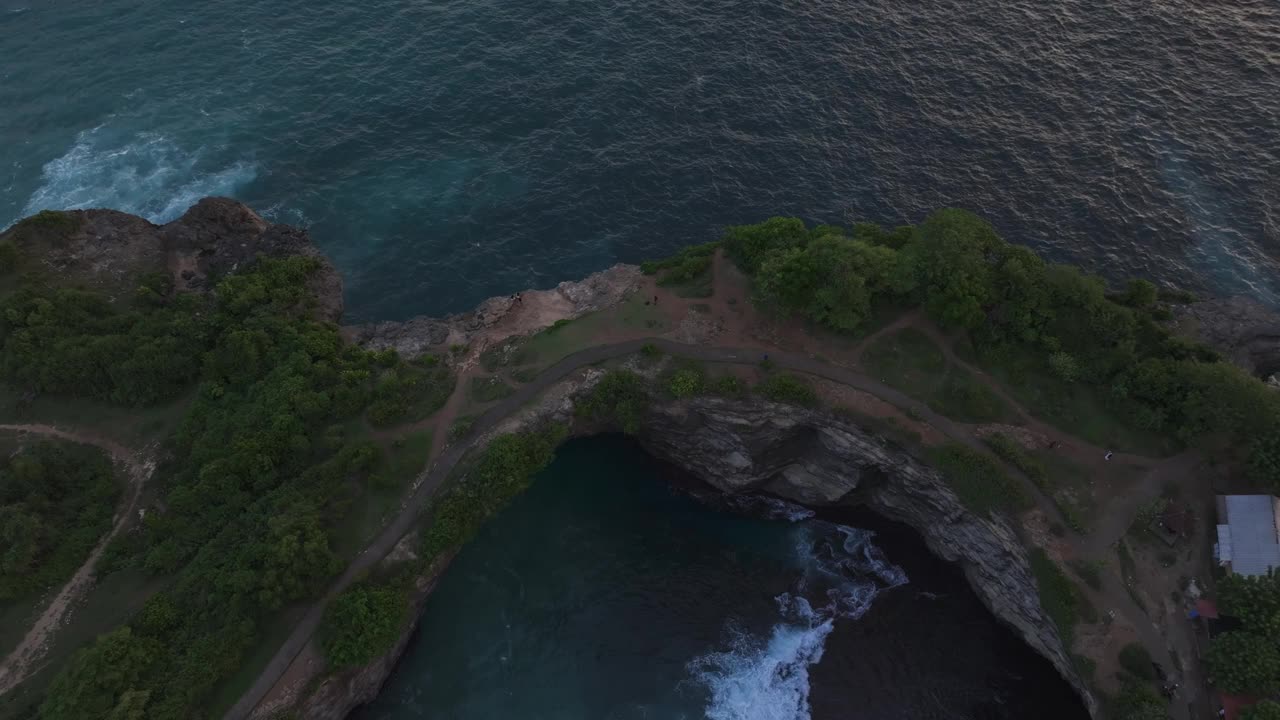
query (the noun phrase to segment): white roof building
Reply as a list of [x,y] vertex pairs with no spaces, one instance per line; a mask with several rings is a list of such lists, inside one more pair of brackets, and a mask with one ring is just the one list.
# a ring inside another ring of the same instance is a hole
[[1218,540],[1214,547],[1215,557],[1220,564],[1234,573],[1249,576],[1265,575],[1274,568],[1280,567],[1280,502],[1272,495],[1232,495],[1217,497],[1219,521],[1217,528]]

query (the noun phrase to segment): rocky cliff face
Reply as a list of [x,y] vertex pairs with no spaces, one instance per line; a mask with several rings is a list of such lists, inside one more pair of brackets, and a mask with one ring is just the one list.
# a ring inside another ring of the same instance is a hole
[[317,316],[337,324],[343,314],[342,279],[334,267],[312,244],[305,230],[267,222],[246,206],[229,198],[204,198],[173,222],[158,226],[136,216],[112,210],[80,210],[42,214],[29,218],[0,233],[0,241],[12,242],[29,265],[23,269],[44,271],[56,281],[87,285],[122,297],[135,290],[139,276],[145,273],[170,274],[177,289],[195,291],[207,289],[213,280],[237,270],[261,255],[276,257],[303,255],[320,259],[321,269],[311,277],[311,290],[317,301]]
[[1201,301],[1182,306],[1174,306],[1175,326],[1178,331],[1220,352],[1223,357],[1257,376],[1266,378],[1280,371],[1280,314],[1251,298],[1239,296]]
[[653,455],[687,469],[724,493],[765,492],[813,507],[850,503],[863,503],[888,518],[909,525],[921,534],[934,554],[960,566],[977,595],[995,616],[1011,627],[1031,648],[1047,659],[1076,690],[1091,714],[1097,715],[1097,704],[1077,674],[1053,622],[1042,609],[1023,545],[1009,523],[1001,518],[981,518],[967,511],[937,472],[887,441],[827,413],[753,399],[740,401],[705,398],[653,406],[642,426],[640,441]]

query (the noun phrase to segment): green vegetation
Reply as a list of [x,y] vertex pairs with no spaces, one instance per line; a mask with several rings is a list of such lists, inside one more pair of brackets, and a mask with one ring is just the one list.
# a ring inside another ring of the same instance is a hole
[[1145,647],[1141,643],[1133,642],[1124,646],[1119,653],[1119,663],[1123,669],[1138,679],[1149,682],[1155,680],[1155,674],[1151,656]]
[[1109,716],[1115,720],[1168,720],[1167,703],[1146,683],[1128,681],[1122,687],[1120,692],[1111,704]]
[[1102,579],[1101,572],[1105,566],[1104,562],[1100,560],[1094,561],[1077,561],[1072,564],[1072,568],[1077,574],[1088,586],[1096,591],[1100,591],[1102,587]]
[[1048,556],[1043,548],[1035,548],[1030,553],[1030,566],[1038,587],[1042,607],[1056,625],[1066,647],[1071,647],[1074,635],[1074,626],[1079,621],[1091,622],[1096,620],[1096,611],[1074,584]]
[[743,380],[736,376],[731,374],[727,374],[716,378],[709,383],[707,390],[710,394],[728,398],[740,398],[744,396],[748,393],[749,389],[747,385]]
[[579,400],[574,409],[578,415],[600,423],[615,424],[627,433],[634,434],[638,432],[642,414],[648,402],[649,394],[644,379],[635,373],[625,370],[613,370],[606,373],[586,397]]
[[695,280],[707,273],[711,267],[714,254],[721,243],[711,242],[700,245],[685,247],[671,257],[658,261],[649,261],[641,264],[641,271],[648,276],[663,272],[658,281],[659,285],[677,285]]
[[364,583],[350,586],[329,605],[319,630],[319,640],[329,668],[338,669],[362,665],[389,651],[399,637],[408,615],[408,594],[406,588],[398,584],[381,584]]
[[454,389],[455,379],[449,369],[434,356],[426,355],[409,362],[396,360],[393,366],[382,372],[374,388],[367,415],[370,424],[381,427],[424,419],[442,408]]
[[1241,621],[1240,629],[1219,636],[1213,640],[1207,658],[1208,666],[1217,686],[1229,692],[1269,695],[1280,689],[1280,617],[1280,574],[1273,573],[1265,576],[1247,577],[1236,574],[1227,575],[1219,582],[1219,605],[1223,613]]
[[103,560],[105,568],[138,568],[166,582],[127,623],[79,651],[50,686],[42,712],[45,717],[102,717],[146,703],[147,718],[184,718],[206,705],[215,686],[235,672],[270,622],[288,604],[313,597],[344,563],[335,550],[357,500],[387,482],[391,472],[380,448],[359,438],[359,418],[371,404],[401,402],[412,410],[426,401],[414,379],[433,375],[430,363],[404,364],[388,353],[372,353],[344,345],[334,326],[311,319],[307,280],[317,261],[303,257],[264,259],[219,283],[213,295],[148,296],[130,308],[117,308],[93,293],[27,284],[2,300],[0,376],[51,393],[80,393],[131,406],[183,394],[194,395],[167,447],[167,462],[157,470],[153,487],[164,496],[162,509],[149,512],[140,527],[114,541]]
[[862,356],[862,360],[874,375],[892,386],[905,391],[912,391],[926,382],[931,386],[947,371],[947,360],[942,350],[928,335],[914,328],[905,328],[877,338],[867,347]]
[[878,338],[867,347],[861,358],[872,374],[892,386],[924,401],[936,412],[962,422],[980,423],[1000,421],[1011,414],[1005,402],[961,367],[950,366],[942,350],[928,335],[914,328],[905,328]]
[[532,477],[552,460],[555,449],[565,437],[566,429],[557,425],[540,430],[499,436],[487,445],[464,476],[452,484],[434,500],[430,509],[430,520],[423,534],[423,558],[429,562],[443,553],[459,547],[473,537],[487,519],[507,504],[509,500],[527,487]]
[[471,432],[477,416],[471,415],[458,417],[454,422],[449,431],[449,440],[455,442],[469,435]]
[[798,376],[785,373],[775,373],[770,375],[756,385],[753,390],[771,401],[809,407],[818,405],[818,398],[811,384],[806,380]]
[[1263,700],[1254,705],[1246,708],[1240,713],[1240,720],[1280,720],[1280,704],[1273,700]]
[[110,529],[114,509],[120,490],[113,477],[111,463],[104,453],[96,448],[65,443],[40,442],[0,456],[0,607],[14,600],[38,593],[62,583],[74,573],[104,533]]
[[477,403],[487,403],[497,401],[509,396],[514,392],[513,388],[497,377],[477,377],[472,378],[469,389],[471,400]]
[[667,392],[674,398],[686,398],[701,394],[707,390],[706,372],[700,367],[695,365],[686,365],[673,371],[666,379],[665,383]]
[[980,515],[996,511],[1015,513],[1029,508],[1031,504],[1021,485],[1007,475],[993,458],[953,442],[934,448],[927,449],[927,454],[931,462],[942,474],[963,504],[972,511]]
[[860,327],[878,306],[922,307],[938,323],[960,335],[975,358],[998,374],[1025,405],[1050,422],[1105,446],[1169,449],[1166,438],[1182,444],[1248,448],[1257,480],[1280,490],[1280,395],[1266,392],[1258,380],[1219,360],[1215,353],[1174,336],[1159,323],[1148,285],[1134,283],[1121,295],[1112,295],[1103,281],[1068,266],[1047,264],[1029,249],[1004,242],[986,222],[965,211],[951,209],[934,212],[909,235],[859,226],[851,233],[827,226],[808,230],[800,220],[777,217],[757,225],[728,228],[723,241],[726,252],[752,279],[760,303],[779,312],[801,315],[833,330],[847,332]]
[[969,374],[957,368],[953,368],[946,377],[937,393],[927,400],[929,406],[937,412],[960,422],[975,423],[987,423],[1000,421],[1007,418],[1010,414],[1009,408],[1000,397]]

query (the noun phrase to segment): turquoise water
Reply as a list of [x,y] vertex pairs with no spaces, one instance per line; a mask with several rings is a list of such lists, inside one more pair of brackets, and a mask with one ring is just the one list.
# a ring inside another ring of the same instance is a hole
[[491,522],[458,556],[428,600],[419,630],[376,704],[357,713],[358,720],[403,720],[426,717],[459,720],[551,720],[654,719],[763,720],[937,718],[1080,720],[1087,716],[1060,679],[988,615],[954,570],[932,559],[910,532],[864,516],[825,521],[776,501],[755,500],[715,510],[669,484],[688,480],[618,436],[570,442],[527,492]]
[[1200,0],[1065,0],[1049,4],[1027,0],[703,0],[362,0],[209,0],[197,4],[146,0],[0,0],[0,225],[45,207],[111,206],[168,221],[203,194],[227,194],[245,200],[273,219],[305,225],[346,274],[351,321],[463,310],[486,297],[581,276],[619,260],[636,261],[713,237],[721,225],[788,213],[825,221],[915,221],[938,206],[960,205],[986,214],[1007,237],[1114,275],[1138,273],[1276,302],[1280,171],[1280,2],[1257,0],[1207,4]]

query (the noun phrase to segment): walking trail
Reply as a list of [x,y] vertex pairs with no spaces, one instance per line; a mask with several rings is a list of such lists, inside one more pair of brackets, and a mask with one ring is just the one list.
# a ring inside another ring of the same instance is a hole
[[6,693],[27,678],[47,651],[51,638],[72,607],[93,584],[95,566],[108,544],[133,519],[142,488],[154,469],[154,462],[148,458],[140,460],[136,454],[119,444],[100,437],[41,424],[0,424],[0,431],[42,436],[100,447],[109,453],[116,465],[126,473],[128,484],[121,503],[114,516],[112,528],[100,540],[83,563],[57,593],[31,626],[19,645],[0,662],[0,695]]

